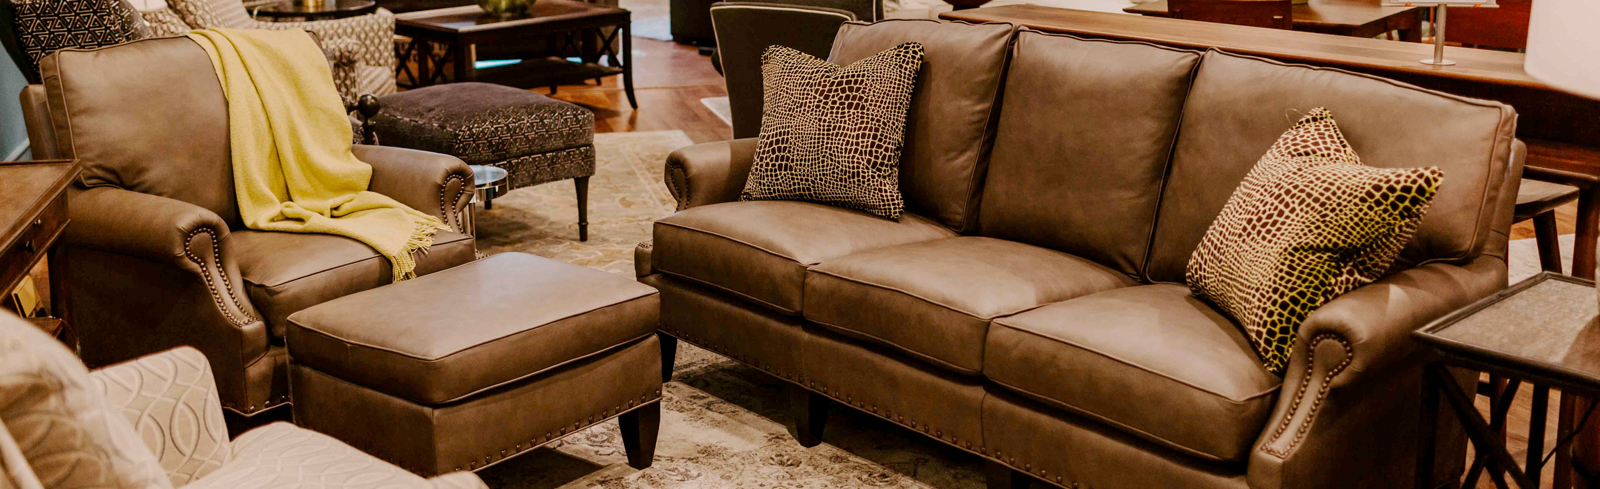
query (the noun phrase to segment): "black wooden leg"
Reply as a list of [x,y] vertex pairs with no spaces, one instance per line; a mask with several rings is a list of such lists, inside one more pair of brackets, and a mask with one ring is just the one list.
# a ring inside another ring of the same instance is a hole
[[1421,410],[1419,424],[1419,449],[1417,453],[1417,465],[1414,484],[1415,489],[1431,489],[1433,485],[1433,477],[1440,409],[1440,387],[1431,370],[1431,365],[1423,368],[1421,383]]
[[490,187],[485,189],[485,197],[484,208],[488,210],[492,209],[492,202],[495,196],[496,192],[495,187]]
[[623,74],[624,91],[632,109],[638,109],[638,104],[634,91],[633,76],[632,43],[631,36],[631,24],[622,24]]
[[1032,477],[999,462],[985,459],[986,488],[991,489],[1026,489],[1032,485]]
[[589,177],[579,177],[574,179],[576,191],[578,214],[578,225],[580,241],[587,241],[587,228],[588,224],[587,217],[587,202]]
[[656,448],[661,415],[659,402],[654,402],[624,414],[618,418],[628,462],[631,467],[642,470],[651,466]]
[[810,391],[798,386],[788,385],[790,400],[790,412],[793,422],[789,427],[790,432],[803,447],[813,447],[821,443],[822,437],[826,424],[829,406],[833,402],[824,395]]
[[1554,211],[1549,211],[1536,215],[1533,219],[1536,235],[1536,241],[1541,267],[1545,271],[1562,273],[1562,268],[1558,235]]
[[662,381],[667,382],[671,381],[672,376],[675,365],[675,357],[679,340],[675,337],[658,331],[657,335],[659,339],[661,354],[662,366],[661,370],[662,374]]

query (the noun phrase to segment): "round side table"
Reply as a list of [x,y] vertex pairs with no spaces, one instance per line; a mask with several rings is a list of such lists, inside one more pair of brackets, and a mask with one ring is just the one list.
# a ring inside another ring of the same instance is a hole
[[499,167],[484,165],[470,165],[474,173],[474,184],[478,195],[482,197],[485,210],[492,209],[492,201],[500,190],[507,182],[508,172]]

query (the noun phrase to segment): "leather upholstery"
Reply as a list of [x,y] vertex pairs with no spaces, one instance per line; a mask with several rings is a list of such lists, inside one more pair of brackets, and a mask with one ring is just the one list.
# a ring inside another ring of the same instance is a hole
[[796,315],[800,312],[806,268],[830,259],[877,248],[955,236],[953,232],[920,216],[906,214],[898,222],[854,211],[812,203],[784,201],[752,201],[720,204],[689,209],[659,220],[654,227],[652,267],[664,273],[722,289],[746,297],[782,313]]
[[[1281,379],[1263,368],[1240,328],[1180,285],[1151,285],[1113,290],[1047,306],[996,321],[989,333],[984,375],[994,383],[1050,405],[1102,422],[1197,458],[1221,462],[1242,462],[1261,432],[1277,397]],[[1181,406],[1182,416],[1151,406]],[[1092,382],[1062,381],[1093,378]]]
[[920,42],[926,51],[908,115],[900,171],[900,185],[908,210],[963,233],[974,229],[977,217],[976,211],[995,134],[1000,89],[1010,51],[1013,24],[984,24],[946,23],[929,20],[888,20],[875,23],[849,22],[840,28],[829,61],[845,66],[905,42]]
[[801,330],[801,318],[782,315],[721,291],[663,274],[656,274],[648,277],[661,292],[662,331],[728,357],[745,362],[782,378],[797,382],[803,378],[802,351],[809,335]]
[[669,155],[664,172],[665,184],[678,203],[677,210],[718,203],[737,201],[745,185],[753,161],[758,139],[750,138],[699,144],[678,149]]
[[966,375],[978,375],[986,361],[985,336],[992,320],[1052,303],[1138,283],[1132,278],[1081,258],[1025,244],[983,237],[959,237],[876,249],[827,261],[810,268],[805,281],[803,313],[806,319],[849,336],[886,345],[943,368]]
[[27,85],[19,95],[23,117],[26,126],[31,155],[35,159],[55,159],[60,157],[58,153],[59,148],[54,129],[50,121],[50,113],[48,107],[48,96],[43,85]]
[[985,446],[981,421],[981,404],[985,394],[981,379],[954,375],[940,369],[925,369],[920,361],[881,347],[860,344],[813,326],[806,326],[811,333],[803,344],[806,378],[803,385],[838,401],[970,452],[981,453]]
[[1006,99],[981,205],[981,234],[1023,242],[1081,256],[1135,277],[1142,272],[1163,180],[1199,53],[1140,43],[1093,40],[1023,30],[1017,36],[1015,52],[1007,78],[1006,93],[1027,95]]
[[841,9],[773,3],[736,2],[718,2],[709,8],[713,29],[719,41],[716,46],[728,91],[734,138],[753,138],[758,136],[762,126],[763,96],[761,64],[762,54],[772,45],[782,45],[822,59],[827,59],[840,24],[858,18],[856,14]]
[[459,234],[471,234],[465,227],[465,217],[474,195],[473,173],[466,163],[455,157],[443,154],[386,146],[353,145],[354,156],[374,167],[368,189],[392,198],[412,208],[439,218]]
[[[345,380],[426,406],[446,403],[544,372],[652,334],[658,322],[659,299],[654,289],[604,272],[520,253],[503,253],[446,271],[332,300],[291,315],[288,342],[293,361]],[[471,306],[470,315],[462,316],[462,306]]]
[[1182,282],[1188,258],[1238,183],[1272,143],[1303,113],[1317,107],[1329,108],[1364,165],[1391,168],[1439,166],[1445,177],[1425,220],[1397,263],[1400,268],[1436,260],[1465,261],[1477,256],[1488,239],[1489,231],[1509,157],[1516,115],[1508,105],[1444,94],[1372,76],[1324,68],[1313,68],[1212,51],[1205,54],[1183,113],[1183,121],[1161,205],[1146,276],[1153,282]]
[[[231,239],[247,295],[267,323],[274,338],[283,338],[290,315],[306,308],[353,293],[393,284],[392,269],[387,260],[370,247],[358,241],[340,236],[243,230],[232,234]],[[434,244],[426,253],[417,255],[417,274],[425,275],[475,260],[475,246],[471,237],[448,231],[440,231],[434,237]]]

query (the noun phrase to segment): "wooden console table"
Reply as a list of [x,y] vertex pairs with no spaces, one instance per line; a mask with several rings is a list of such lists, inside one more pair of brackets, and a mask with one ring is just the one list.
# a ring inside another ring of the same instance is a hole
[[59,160],[0,162],[0,293],[10,293],[42,259],[49,259],[51,311],[60,321],[39,321],[40,326],[55,328],[55,335],[76,349],[76,343],[67,314],[67,282],[65,274],[65,259],[54,246],[68,222],[66,189],[81,171],[76,162]]
[[940,18],[973,22],[1007,22],[1047,32],[1065,33],[1085,37],[1141,41],[1193,49],[1215,48],[1290,62],[1339,68],[1382,76],[1454,94],[1501,101],[1515,107],[1519,115],[1517,135],[1530,146],[1524,177],[1572,185],[1581,188],[1572,275],[1594,280],[1597,239],[1600,235],[1600,102],[1554,90],[1524,72],[1522,53],[1446,47],[1446,57],[1459,63],[1444,67],[1425,65],[1417,61],[1432,56],[1432,45],[1170,19],[1021,5],[962,10],[942,14]]

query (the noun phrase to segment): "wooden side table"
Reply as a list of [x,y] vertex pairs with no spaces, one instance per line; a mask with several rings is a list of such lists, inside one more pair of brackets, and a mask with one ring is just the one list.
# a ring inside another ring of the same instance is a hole
[[81,171],[76,161],[45,160],[41,161],[0,162],[0,293],[7,293],[16,287],[43,258],[48,260],[50,283],[49,293],[52,313],[61,321],[38,321],[41,327],[53,328],[56,335],[76,351],[78,345],[68,317],[68,285],[65,272],[66,261],[55,245],[62,234],[68,221],[66,189]]
[[[1413,333],[1414,338],[1443,352],[1443,360],[1425,368],[1423,381],[1421,445],[1418,456],[1417,488],[1431,487],[1438,423],[1439,402],[1442,396],[1461,422],[1477,453],[1468,473],[1465,487],[1474,487],[1481,472],[1486,469],[1498,487],[1506,487],[1507,481],[1521,488],[1537,488],[1546,455],[1543,443],[1551,387],[1562,392],[1562,419],[1558,422],[1557,445],[1553,447],[1557,486],[1570,470],[1570,449],[1575,433],[1582,430],[1592,412],[1584,414],[1574,423],[1566,406],[1576,397],[1600,399],[1600,312],[1594,282],[1545,271],[1508,289],[1437,320]],[[1524,465],[1519,467],[1503,443],[1508,408],[1520,385],[1526,383],[1534,388],[1527,455]],[[1454,366],[1489,373],[1509,379],[1503,391],[1489,393],[1498,397],[1487,421],[1476,408],[1472,397],[1446,369]]]

